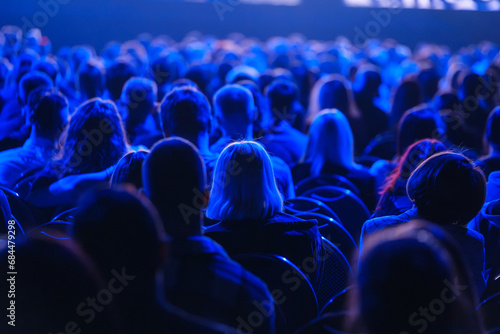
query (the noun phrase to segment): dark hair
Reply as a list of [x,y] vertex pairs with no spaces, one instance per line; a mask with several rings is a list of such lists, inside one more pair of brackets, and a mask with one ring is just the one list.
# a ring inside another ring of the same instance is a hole
[[[422,327],[432,334],[457,334],[482,333],[479,316],[475,309],[474,295],[464,258],[450,236],[436,225],[414,221],[391,229],[387,229],[368,238],[360,257],[356,282],[357,304],[351,305],[368,334],[393,334],[422,331]],[[430,321],[419,311],[423,308],[440,310],[439,314]],[[466,287],[466,291],[461,291],[459,287]],[[380,313],[381,308],[386,311]]]
[[125,126],[127,134],[133,143],[135,136],[136,126],[145,122],[148,116],[152,114],[155,110],[157,95],[157,87],[155,82],[151,80],[143,78],[133,77],[126,82],[123,89],[120,101],[120,105],[123,107],[125,114]]
[[319,110],[330,109],[338,109],[348,117],[350,116],[350,112],[351,106],[347,89],[345,85],[341,80],[337,79],[333,79],[325,82],[321,87],[319,93]]
[[272,123],[277,124],[282,121],[286,121],[293,124],[296,117],[300,110],[299,106],[297,105],[299,102],[298,89],[291,81],[283,79],[277,79],[270,84],[266,89],[265,94],[268,101],[268,106],[272,120]]
[[185,237],[200,233],[200,222],[206,184],[206,176],[204,163],[195,146],[186,140],[179,138],[168,138],[160,141],[154,145],[143,166],[143,179],[144,191],[159,211],[167,232],[174,237]]
[[18,98],[21,105],[26,105],[28,101],[29,94],[35,89],[44,87],[50,89],[54,86],[51,78],[47,74],[36,71],[28,73],[22,77],[19,83],[18,94]]
[[253,121],[253,116],[249,113],[254,111],[251,107],[253,104],[253,97],[250,91],[246,88],[242,86],[234,84],[225,85],[216,92],[213,98],[214,111],[217,116],[221,117],[227,121],[230,121],[235,118],[239,120],[242,116],[249,121]]
[[438,91],[439,87],[440,76],[435,68],[428,68],[430,69],[425,69],[421,71],[418,75],[418,83],[422,92],[424,102],[428,102],[433,99],[433,98]]
[[133,184],[137,189],[141,189],[143,185],[142,182],[142,168],[143,164],[146,159],[149,152],[144,150],[140,150],[136,152],[130,152],[126,154],[120,159],[116,165],[111,178],[110,182],[112,185],[127,184]]
[[109,279],[113,269],[119,272],[124,268],[131,275],[135,276],[141,280],[153,276],[161,260],[161,249],[162,235],[161,224],[152,206],[148,204],[146,199],[141,199],[127,190],[115,188],[87,192],[79,202],[77,211],[72,229],[72,234],[74,238],[97,265],[105,279]]
[[106,72],[106,87],[109,93],[110,98],[114,101],[116,101],[120,98],[123,87],[128,80],[136,75],[135,71],[132,65],[127,62],[122,61],[114,64],[109,67]]
[[31,70],[34,71],[39,71],[48,75],[52,80],[55,85],[59,72],[59,66],[57,62],[52,58],[48,57],[45,57],[41,59],[36,61],[32,64]]
[[450,152],[441,152],[430,157],[417,167],[410,177],[407,183],[407,194],[417,208],[420,215],[425,219],[438,224],[458,224],[464,226],[478,214],[485,200],[486,192],[486,181],[483,173],[473,162],[461,154]]
[[487,123],[486,134],[486,138],[491,146],[496,150],[500,150],[500,107],[497,107],[492,110],[489,116]]
[[51,133],[62,133],[68,123],[68,113],[63,113],[64,109],[68,108],[69,105],[66,97],[59,93],[51,93],[50,92],[39,97],[33,106],[31,120],[35,124],[36,128]]
[[204,132],[210,132],[211,121],[211,110],[210,105],[204,94],[191,87],[182,87],[173,90],[165,96],[161,104],[161,116],[163,132],[171,136],[175,136],[184,137],[190,139],[195,137]]
[[54,167],[59,168],[58,172],[63,175],[89,173],[102,171],[113,165],[126,153],[127,149],[125,137],[125,133],[122,122],[115,105],[113,102],[96,98],[83,103],[72,116],[63,147],[62,159],[56,162]]
[[77,86],[80,93],[83,99],[89,99],[98,97],[102,97],[104,92],[105,74],[105,70],[103,66],[97,62],[90,60],[79,67],[78,71],[78,75]]
[[419,140],[424,139],[436,139],[441,140],[442,135],[444,132],[443,125],[438,113],[426,105],[422,105],[407,111],[402,117],[398,128],[398,132],[397,155],[400,156],[405,152],[410,145]]
[[412,80],[406,80],[401,82],[396,91],[389,116],[389,121],[391,126],[397,126],[405,112],[412,108],[413,108],[422,103],[422,96],[419,85],[416,81]]

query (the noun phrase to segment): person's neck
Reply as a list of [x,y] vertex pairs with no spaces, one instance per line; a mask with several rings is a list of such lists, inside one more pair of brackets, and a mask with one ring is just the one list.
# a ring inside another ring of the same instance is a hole
[[202,155],[207,154],[211,152],[209,148],[210,147],[209,142],[209,136],[208,132],[205,132],[193,138],[185,138],[188,140],[192,142],[198,149],[200,154]]
[[225,128],[225,137],[227,137],[231,139],[232,140],[253,140],[253,125],[251,124],[247,126],[234,126],[227,128]]
[[31,130],[30,136],[29,139],[32,140],[37,139],[41,139],[50,140],[53,144],[55,146],[57,140],[57,136],[53,135],[55,134],[50,134],[39,131],[33,126]]

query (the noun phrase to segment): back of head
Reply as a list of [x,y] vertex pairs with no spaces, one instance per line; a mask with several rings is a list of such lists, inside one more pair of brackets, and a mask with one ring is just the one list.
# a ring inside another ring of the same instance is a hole
[[293,123],[297,113],[296,103],[298,103],[298,89],[292,82],[282,79],[280,80],[276,80],[269,85],[266,89],[266,96],[268,100],[268,107],[271,113],[273,123],[277,124],[282,121],[286,121],[290,123]]
[[64,146],[63,158],[61,162],[70,174],[92,173],[104,170],[117,162],[127,150],[125,135],[122,122],[116,107],[113,102],[96,98],[83,103],[72,116],[70,122]]
[[207,216],[213,219],[224,220],[245,220],[270,218],[276,213],[282,210],[283,202],[275,181],[273,167],[269,156],[263,147],[255,142],[242,141],[230,144],[223,150],[218,159],[213,174],[214,183],[212,187],[209,204],[207,210]]
[[494,150],[500,150],[500,107],[496,107],[490,114],[487,123],[486,134],[486,138],[488,142]]
[[50,77],[54,84],[55,82],[56,84],[59,73],[59,65],[53,58],[45,57],[41,59],[36,61],[32,64],[31,70],[34,71],[38,71],[46,74]]
[[210,105],[206,97],[200,92],[194,88],[185,86],[180,88],[175,89],[166,95],[161,104],[161,118],[163,131],[165,135],[176,136],[191,140],[196,139],[199,135],[210,133],[211,121],[211,110]]
[[161,224],[154,212],[153,207],[144,200],[123,189],[104,189],[90,192],[83,196],[79,203],[72,230],[73,238],[77,241],[96,264],[103,276],[107,280],[114,276],[114,271],[119,273],[123,271],[141,281],[152,281],[161,260],[161,239],[165,237],[161,233]]
[[97,62],[93,61],[89,61],[86,63],[81,65],[78,70],[78,75],[77,86],[80,93],[84,99],[89,99],[98,97],[102,97],[104,92],[105,74],[105,70],[103,66]]
[[380,74],[375,69],[367,68],[368,69],[363,69],[358,72],[353,83],[353,90],[356,95],[361,96],[368,98],[372,98],[378,96],[379,92],[379,88],[382,83],[382,79]]
[[216,117],[221,120],[221,126],[225,123],[251,124],[255,115],[255,107],[253,102],[253,98],[249,90],[239,85],[226,85],[217,91],[214,96],[214,109]]
[[324,165],[328,164],[342,168],[350,169],[354,164],[354,141],[352,132],[348,121],[344,114],[338,110],[334,109],[332,110],[326,110],[317,115],[309,129],[309,139],[305,154],[304,161],[312,164],[311,171],[311,175],[319,175]]
[[418,83],[422,92],[424,102],[428,102],[433,99],[434,95],[438,92],[439,84],[440,79],[441,79],[439,74],[435,68],[430,68],[421,71],[418,75]]
[[61,93],[46,93],[37,99],[37,101],[32,104],[33,106],[30,117],[30,121],[34,124],[37,131],[46,135],[49,134],[56,136],[62,133],[68,123],[69,114],[68,109],[68,101]]
[[114,64],[107,68],[106,75],[106,87],[109,93],[110,98],[114,101],[116,101],[120,98],[122,91],[123,87],[128,80],[136,75],[135,71],[132,65],[127,62],[122,61]]
[[[0,326],[3,333],[47,333],[63,331],[68,328],[72,328],[76,331],[96,333],[106,333],[115,332],[116,328],[111,327],[110,311],[115,307],[110,304],[91,321],[88,321],[92,315],[96,315],[95,310],[86,302],[89,297],[95,297],[98,292],[106,288],[103,283],[97,271],[81,250],[72,241],[47,238],[32,238],[23,241],[16,239],[16,268],[19,273],[15,278],[15,327],[11,326],[6,330],[8,318]],[[5,268],[8,264],[8,256],[6,248],[0,256],[0,262]],[[0,285],[7,293],[14,282],[3,279]],[[8,305],[2,303],[2,308],[7,309]],[[9,302],[6,297],[2,301]]]
[[155,82],[146,78],[133,77],[126,82],[123,88],[121,96],[121,103],[127,108],[127,123],[134,124],[143,123],[147,117],[154,109],[157,96],[157,87]]
[[438,113],[426,105],[422,105],[409,110],[402,116],[398,129],[398,141],[397,152],[398,156],[402,155],[410,145],[419,140],[431,138],[440,140],[444,131],[442,121],[440,118]]
[[326,81],[321,87],[319,91],[319,110],[330,109],[337,109],[344,113],[344,114],[349,115],[350,109],[350,104],[348,92],[345,85],[341,80],[334,78],[334,79]]
[[413,80],[406,80],[401,83],[398,87],[395,94],[390,114],[389,115],[389,120],[391,124],[397,126],[401,118],[406,111],[417,106],[423,102],[420,88],[417,82]]
[[367,239],[360,258],[357,276],[358,308],[359,316],[368,333],[373,334],[428,333],[437,334],[480,333],[480,327],[475,309],[469,282],[462,259],[447,235],[431,225],[423,225],[416,223],[409,223],[393,229],[388,229]]
[[116,165],[111,178],[110,183],[113,185],[127,184],[131,184],[137,188],[137,189],[141,189],[143,187],[142,180],[142,167],[145,160],[149,152],[144,150],[140,150],[136,152],[130,152],[125,155],[120,159]]
[[157,208],[163,221],[166,231],[174,238],[183,238],[200,234],[200,221],[202,217],[202,210],[205,205],[205,195],[206,179],[204,163],[196,148],[189,141],[179,138],[170,138],[158,142],[152,149],[143,166],[143,185],[146,194]]
[[46,88],[50,89],[54,86],[52,81],[50,77],[46,74],[38,71],[34,71],[26,74],[21,79],[19,83],[18,93],[18,97],[19,101],[23,106],[27,104],[29,95],[33,90],[42,88]]
[[486,181],[483,173],[467,158],[461,154],[450,152],[443,152],[432,156],[423,162],[411,175],[407,184],[407,194],[417,208],[420,215],[425,219],[438,224],[456,224],[464,226],[478,214],[485,200],[486,192]]

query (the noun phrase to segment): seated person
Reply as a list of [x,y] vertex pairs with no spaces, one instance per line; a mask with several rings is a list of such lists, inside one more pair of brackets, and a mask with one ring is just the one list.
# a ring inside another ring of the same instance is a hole
[[[165,234],[154,208],[146,198],[140,198],[125,190],[105,189],[98,191],[92,191],[85,195],[78,204],[79,208],[71,232],[74,239],[95,264],[102,277],[104,282],[110,282],[113,304],[123,327],[121,333],[128,334],[147,333],[236,333],[226,326],[189,314],[165,301],[157,292],[162,288],[156,284],[156,273],[164,259],[165,249]],[[102,295],[96,290],[97,296]]]
[[213,122],[210,105],[206,97],[194,87],[185,86],[174,89],[166,95],[161,104],[161,116],[163,133],[165,137],[174,136],[183,138],[189,141],[196,146],[205,163],[210,185],[212,178],[212,172],[216,162],[218,154],[211,151],[209,147],[209,138],[211,131]]
[[372,218],[390,215],[398,215],[412,208],[413,204],[408,197],[406,191],[407,181],[411,174],[417,166],[432,155],[446,150],[445,146],[439,141],[432,139],[424,139],[413,144],[408,148],[396,167],[387,178],[383,189],[380,194],[380,198],[376,210],[372,216]]
[[481,234],[466,227],[469,222],[478,214],[485,200],[486,192],[486,181],[482,172],[467,158],[461,154],[449,152],[442,152],[432,156],[423,162],[411,175],[407,183],[407,193],[415,207],[397,216],[389,216],[376,218],[369,220],[362,226],[361,245],[366,236],[380,230],[408,222],[409,220],[421,218],[442,226],[459,244],[470,270],[477,295],[484,290],[485,284],[483,273],[485,261],[484,254],[484,240]]
[[266,90],[266,96],[268,103],[268,108],[271,118],[271,124],[267,129],[263,129],[261,135],[258,139],[264,146],[269,153],[282,159],[287,165],[292,166],[299,162],[303,155],[307,144],[307,136],[292,126],[299,110],[297,110],[300,105],[298,101],[298,93],[297,88],[290,82],[283,80],[277,80],[270,85]]
[[185,139],[173,138],[157,142],[145,162],[143,170],[144,191],[158,209],[165,231],[171,236],[168,253],[169,257],[162,271],[162,290],[165,298],[171,303],[191,313],[240,329],[242,318],[246,321],[252,312],[259,310],[256,305],[260,305],[270,314],[259,327],[254,329],[253,333],[274,333],[274,308],[271,295],[262,281],[230,259],[222,247],[209,238],[202,235],[202,212],[207,200],[205,192],[206,178],[203,161],[195,147]]
[[[214,112],[217,122],[223,133],[222,137],[210,147],[210,151],[219,154],[229,143],[240,140],[253,140],[253,123],[257,116],[256,110],[251,92],[247,89],[238,85],[226,85],[217,91],[214,97]],[[290,169],[282,159],[272,156],[272,163],[280,192],[284,195],[284,199],[295,198],[295,193],[292,179]]]
[[309,130],[309,140],[302,163],[295,166],[292,170],[292,174],[295,182],[298,182],[310,176],[318,176],[321,174],[332,174],[344,176],[356,185],[360,191],[361,198],[368,208],[372,211],[375,207],[375,198],[374,179],[366,167],[357,164],[354,160],[354,138],[348,120],[342,112],[336,109],[326,110],[316,116]]
[[67,126],[69,117],[68,103],[65,97],[58,93],[45,92],[41,92],[41,97],[37,94],[33,95],[33,103],[30,103],[32,107],[28,112],[27,119],[31,127],[30,137],[26,141],[22,147],[8,150],[0,152],[0,185],[9,188],[13,187],[23,173],[41,168],[47,165],[53,158],[57,150],[57,143],[61,134]]
[[[316,220],[308,221],[283,213],[283,200],[277,188],[272,164],[268,154],[262,146],[255,142],[237,142],[226,147],[219,157],[214,172],[214,181],[207,210],[207,216],[212,219],[220,221],[218,224],[208,227],[204,233],[222,245],[231,256],[251,252],[276,254],[287,258],[301,269],[305,259],[313,259],[318,262],[321,251],[321,239]],[[312,277],[313,286],[318,277]]]
[[351,310],[364,333],[375,334],[428,333],[437,334],[459,334],[482,333],[481,322],[476,307],[476,298],[469,279],[466,264],[454,240],[438,226],[421,222],[411,222],[392,229],[385,230],[367,238],[365,246],[361,254],[355,283],[356,297],[351,300]]
[[482,169],[487,179],[492,172],[500,170],[500,107],[496,107],[490,114],[487,123],[485,137],[489,145],[490,153],[486,156],[481,158],[477,161],[477,165]]

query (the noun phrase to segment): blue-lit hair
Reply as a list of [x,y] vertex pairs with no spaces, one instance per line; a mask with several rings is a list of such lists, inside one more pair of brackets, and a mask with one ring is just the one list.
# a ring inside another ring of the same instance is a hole
[[309,132],[309,139],[304,158],[304,162],[311,163],[311,175],[319,175],[326,164],[347,169],[355,168],[354,155],[354,141],[353,134],[348,121],[344,114],[340,111],[336,109],[328,109],[318,114],[311,125]]
[[218,158],[213,175],[214,179],[207,211],[207,216],[213,219],[224,220],[264,219],[272,217],[276,213],[282,211],[283,201],[276,184],[273,168],[269,155],[260,144],[250,141],[234,142],[226,147]]

